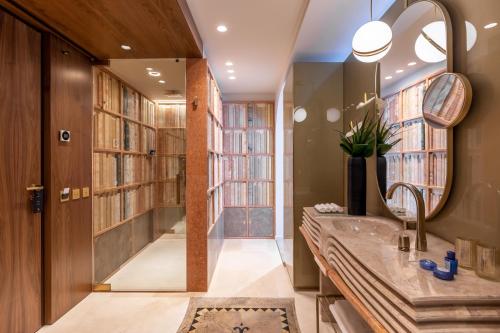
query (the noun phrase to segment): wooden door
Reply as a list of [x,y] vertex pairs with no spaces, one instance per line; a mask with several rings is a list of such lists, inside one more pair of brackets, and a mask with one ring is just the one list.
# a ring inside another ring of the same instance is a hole
[[0,9],[0,187],[0,333],[29,333],[37,331],[41,326],[42,301],[41,250],[41,215],[31,213],[30,192],[26,190],[29,185],[41,184],[41,36],[37,32]]

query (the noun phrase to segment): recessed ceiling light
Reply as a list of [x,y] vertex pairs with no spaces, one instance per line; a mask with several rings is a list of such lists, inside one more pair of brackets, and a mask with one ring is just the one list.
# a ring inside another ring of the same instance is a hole
[[390,76],[386,76],[385,79],[388,80],[392,79],[394,77]]
[[229,69],[229,70],[226,71],[231,74],[235,72],[233,69]]
[[160,80],[158,81],[160,84],[164,84],[166,82],[164,80]]
[[407,66],[412,66],[416,65],[416,62],[411,62],[407,64],[409,65]]
[[234,65],[233,64],[231,61],[230,61],[226,61],[225,65],[229,67]]
[[131,46],[124,44],[122,44],[121,47],[123,50],[127,50],[127,51],[132,49]]
[[396,70],[396,74],[397,72],[398,74],[404,72],[404,70],[400,69]]
[[218,25],[217,27],[217,31],[221,32],[225,32],[229,30],[228,29],[225,25]]
[[154,69],[150,67],[147,67],[146,69],[147,71],[151,71]]
[[495,27],[499,24],[496,22],[491,22],[493,23],[486,24],[484,27],[484,29],[490,29]]
[[150,76],[157,77],[161,75],[161,73],[159,72],[153,71],[149,71],[148,73]]
[[229,78],[230,80],[234,80],[237,78],[234,76],[230,76]]

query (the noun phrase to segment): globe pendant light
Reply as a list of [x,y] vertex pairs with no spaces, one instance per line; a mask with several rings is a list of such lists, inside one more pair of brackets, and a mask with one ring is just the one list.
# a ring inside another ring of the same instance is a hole
[[387,24],[381,21],[373,21],[373,12],[372,7],[373,5],[372,0],[370,0],[370,21],[359,28],[354,35],[352,42],[353,55],[360,61],[368,63],[375,62],[383,58],[389,51],[392,45],[392,30]]
[[427,63],[437,63],[446,60],[446,26],[444,21],[436,21],[431,23],[430,23],[423,27],[415,43],[415,52],[418,58]]

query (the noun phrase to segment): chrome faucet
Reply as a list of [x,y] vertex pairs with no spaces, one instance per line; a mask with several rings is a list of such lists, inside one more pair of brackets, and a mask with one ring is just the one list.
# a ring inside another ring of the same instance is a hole
[[415,246],[416,250],[421,251],[427,251],[427,245],[425,225],[425,206],[423,197],[420,191],[414,185],[406,183],[400,182],[396,182],[389,188],[386,194],[386,199],[391,199],[396,188],[400,187],[404,187],[408,189],[413,195],[415,199],[417,208],[417,220],[416,235]]

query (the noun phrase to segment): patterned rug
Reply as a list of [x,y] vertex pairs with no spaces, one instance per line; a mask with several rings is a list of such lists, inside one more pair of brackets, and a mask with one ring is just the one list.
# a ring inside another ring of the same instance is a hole
[[191,298],[187,312],[183,322],[177,333],[292,333],[301,333],[296,318],[293,298]]

